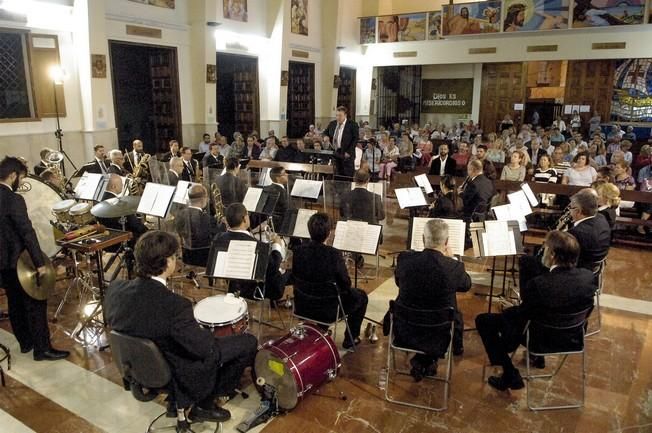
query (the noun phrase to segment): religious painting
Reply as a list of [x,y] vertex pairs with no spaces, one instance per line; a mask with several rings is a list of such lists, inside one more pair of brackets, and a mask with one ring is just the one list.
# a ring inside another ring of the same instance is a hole
[[285,70],[282,70],[281,73],[281,86],[288,86],[289,82],[289,71]]
[[472,34],[493,33],[500,32],[501,2],[496,0],[473,3],[469,3],[449,5],[444,5],[442,12],[442,32],[443,36]]
[[640,24],[644,23],[645,0],[575,0],[573,12],[573,28]]
[[175,9],[175,0],[130,0],[130,1],[143,4],[160,7],[171,9]]
[[91,54],[91,66],[92,78],[106,78],[107,74],[106,57],[105,55]]
[[616,69],[614,75],[611,115],[613,120],[633,122],[652,122],[652,59],[646,58],[644,59],[634,59],[620,60],[616,62]]
[[291,0],[291,33],[298,34],[308,36],[309,29],[308,20],[308,0]]
[[505,15],[503,25],[503,32],[530,31],[536,31],[568,28],[569,10],[569,0],[504,0]]
[[387,16],[378,17],[377,23],[378,29],[378,43],[394,42],[398,42],[399,24],[399,19],[398,15],[393,15]]
[[360,19],[360,44],[368,44],[376,42],[376,17],[366,17]]
[[398,37],[399,41],[421,41],[426,39],[426,13],[417,13],[413,14],[399,15],[399,30]]
[[248,22],[248,15],[247,0],[223,0],[223,17],[227,19],[244,22]]
[[217,81],[217,76],[216,65],[208,64],[206,66],[206,82],[209,83],[216,83]]
[[441,38],[442,11],[437,11],[433,12],[428,12],[428,35],[427,40],[435,40]]

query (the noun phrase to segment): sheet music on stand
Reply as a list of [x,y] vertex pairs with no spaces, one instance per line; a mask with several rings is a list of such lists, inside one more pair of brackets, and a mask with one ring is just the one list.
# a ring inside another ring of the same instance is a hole
[[[369,182],[366,188],[368,191],[378,195],[381,197],[381,201],[384,201],[384,186],[383,182]],[[351,190],[355,189],[356,185],[356,183],[355,182],[351,182]]]
[[524,192],[531,206],[534,207],[538,206],[539,202],[536,196],[533,192],[531,188],[528,183],[523,183],[521,186],[522,191]]
[[409,188],[403,188],[395,189],[395,193],[401,209],[409,208],[411,207],[428,206],[424,195],[420,187],[411,187]]
[[373,255],[377,253],[378,246],[382,230],[382,226],[359,221],[350,221],[338,221],[336,226],[333,247],[339,250],[359,253]]
[[106,188],[107,179],[105,179],[103,174],[85,172],[79,180],[74,190],[76,199],[84,200],[101,201],[102,196]]
[[273,213],[276,203],[279,199],[278,195],[271,194],[258,187],[249,187],[244,197],[243,204],[248,212],[270,215]]
[[138,207],[137,212],[142,214],[149,215],[161,218],[166,218],[172,204],[172,202],[176,189],[174,186],[158,184],[148,182],[146,185]]
[[471,223],[470,226],[471,237],[473,245],[473,252],[475,257],[490,257],[514,255],[523,253],[522,239],[518,221],[484,221],[486,222]]
[[267,167],[265,167],[261,169],[259,176],[258,185],[262,187],[266,186],[271,185],[272,181],[270,176],[270,172],[271,168]]
[[291,196],[296,197],[306,198],[313,199],[318,199],[322,189],[323,181],[319,181],[302,179],[296,179],[291,192]]
[[426,174],[425,173],[414,177],[414,180],[417,185],[421,188],[422,188],[425,193],[426,194],[430,194],[434,192],[434,191]]
[[495,206],[491,208],[495,216],[496,220],[501,221],[517,221],[519,224],[519,231],[527,231],[527,222],[524,215],[521,214],[516,206],[512,204],[505,204],[507,205]]
[[270,246],[253,238],[250,240],[230,240],[227,245],[221,244],[217,241],[212,244],[206,271],[207,276],[232,280],[256,281],[260,282],[264,281],[269,257]]
[[175,193],[173,198],[173,202],[178,204],[187,205],[189,200],[188,193],[189,193],[189,189],[195,185],[201,185],[197,183],[179,180],[176,187]]
[[448,244],[455,255],[464,256],[464,248],[466,224],[463,220],[438,218],[429,218],[415,217],[413,220],[411,238],[411,244],[410,249],[416,251],[424,251],[423,235],[426,223],[432,220],[440,220],[445,222],[448,226],[449,236]]
[[278,233],[284,236],[309,239],[310,235],[308,229],[308,221],[312,215],[316,214],[318,210],[304,209],[291,209],[286,212],[282,225],[278,230]]

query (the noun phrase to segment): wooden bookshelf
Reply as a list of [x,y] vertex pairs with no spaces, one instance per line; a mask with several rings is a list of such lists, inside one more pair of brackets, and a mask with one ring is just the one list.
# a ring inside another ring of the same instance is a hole
[[287,100],[287,115],[288,119],[287,134],[290,138],[296,138],[303,137],[309,128],[310,124],[314,124],[315,107],[314,104],[314,64],[299,62],[289,62],[289,76]]

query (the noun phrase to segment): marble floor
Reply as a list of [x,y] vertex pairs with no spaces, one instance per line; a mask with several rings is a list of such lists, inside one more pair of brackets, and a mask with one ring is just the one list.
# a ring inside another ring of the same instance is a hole
[[[252,431],[281,433],[454,432],[611,432],[634,433],[652,432],[652,271],[648,265],[652,260],[652,251],[617,248],[610,252],[602,306],[602,331],[587,341],[587,372],[586,405],[581,409],[541,412],[528,411],[525,391],[498,393],[481,380],[485,357],[479,337],[473,330],[465,333],[465,354],[453,360],[451,392],[447,412],[437,413],[387,403],[384,398],[387,339],[381,335],[378,343],[363,342],[354,353],[342,353],[342,368],[337,379],[321,387],[318,393],[307,396],[293,411],[277,417]],[[12,349],[12,368],[8,372],[4,363],[7,387],[0,387],[0,433],[42,432],[47,433],[145,432],[148,422],[163,411],[160,401],[140,403],[122,389],[120,378],[112,362],[110,350],[100,351],[93,347],[85,348],[67,335],[77,322],[77,301],[74,297],[66,303],[58,322],[50,324],[54,345],[73,351],[69,360],[50,363],[34,362],[29,355],[21,355],[7,321],[0,321],[0,342]],[[404,219],[390,217],[386,225],[379,277],[367,280],[361,277],[359,284],[369,295],[368,318],[380,320],[397,292],[392,276],[392,252],[404,249],[406,224]],[[580,395],[579,359],[570,359],[552,383],[534,382],[532,396],[538,402],[568,402]],[[477,295],[487,291],[489,261],[464,258],[475,285],[471,292],[458,296],[467,327],[472,327],[474,317],[487,309],[487,297]],[[441,385],[408,380],[391,379],[391,396],[441,405],[443,389]],[[247,401],[239,397],[225,404],[234,416],[224,427],[224,432],[236,432],[235,428],[258,403],[252,385],[244,378],[244,388],[253,394]],[[178,289],[185,295],[198,300],[212,293],[206,289],[197,289],[186,283],[178,283]],[[276,309],[270,317],[274,323],[289,322],[289,309]],[[282,336],[286,332],[263,326],[261,340],[265,341]],[[66,288],[63,281],[49,303],[51,317]],[[369,257],[362,276],[376,276]],[[6,299],[0,295],[0,309],[6,309]],[[348,398],[344,401],[337,398],[341,392]],[[509,289],[513,284],[509,277],[505,283]]]

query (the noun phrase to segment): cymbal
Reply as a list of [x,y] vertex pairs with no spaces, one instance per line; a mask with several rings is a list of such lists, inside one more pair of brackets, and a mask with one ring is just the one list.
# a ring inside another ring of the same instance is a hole
[[45,261],[46,273],[37,277],[36,269],[28,252],[25,250],[20,256],[17,265],[17,272],[19,281],[22,287],[27,294],[34,299],[39,300],[47,300],[49,293],[54,289],[56,281],[56,272],[50,260],[44,256]]
[[116,198],[111,198],[101,202],[92,207],[91,214],[100,218],[116,218],[129,215],[132,215],[136,213],[141,197],[139,196],[126,196],[124,197]]

